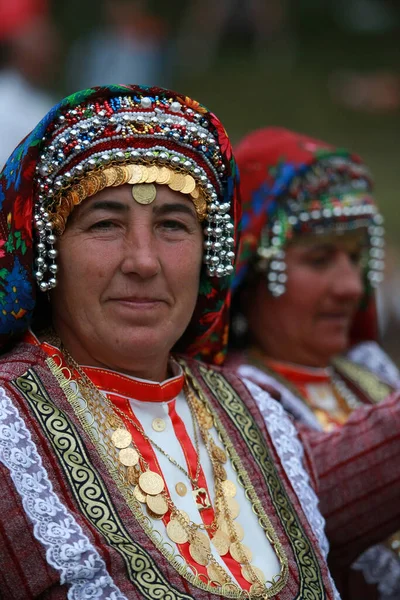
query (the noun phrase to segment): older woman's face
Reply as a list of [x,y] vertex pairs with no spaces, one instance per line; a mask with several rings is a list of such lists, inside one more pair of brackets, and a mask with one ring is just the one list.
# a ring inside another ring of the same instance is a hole
[[280,297],[274,299],[268,291],[264,276],[260,277],[256,285],[255,292],[248,303],[248,317],[251,334],[256,343],[272,358],[310,366],[327,366],[333,356],[345,350],[349,343],[349,332],[352,320],[363,293],[360,259],[365,235],[358,233],[354,235],[339,236],[318,241],[316,237],[303,244],[294,244],[288,248],[286,253],[287,275],[286,292]]
[[152,204],[142,205],[133,200],[130,186],[105,189],[75,208],[69,219],[67,227],[58,244],[60,269],[57,286],[52,294],[53,320],[60,337],[75,359],[82,363],[105,366],[151,379],[164,379],[168,353],[187,327],[196,304],[202,258],[202,230],[193,205],[185,196],[164,186],[157,186],[157,196]]

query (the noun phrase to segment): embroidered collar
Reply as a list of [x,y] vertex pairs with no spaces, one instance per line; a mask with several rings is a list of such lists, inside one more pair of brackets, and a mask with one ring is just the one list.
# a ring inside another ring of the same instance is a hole
[[[109,369],[82,365],[81,368],[96,386],[103,391],[113,393],[143,402],[167,402],[172,400],[177,397],[182,390],[184,385],[184,376],[183,371],[179,364],[171,357],[169,363],[170,370],[173,376],[161,382],[155,382],[119,373]],[[31,330],[25,334],[24,341],[31,344],[40,346],[50,357],[56,353],[62,357],[61,351],[55,346],[46,341],[41,342]]]
[[263,365],[268,369],[279,374],[282,377],[296,384],[325,383],[330,383],[332,375],[332,370],[330,367],[324,368],[317,368],[300,365],[293,363],[275,360],[261,353],[258,349],[253,348],[247,353],[251,363]]

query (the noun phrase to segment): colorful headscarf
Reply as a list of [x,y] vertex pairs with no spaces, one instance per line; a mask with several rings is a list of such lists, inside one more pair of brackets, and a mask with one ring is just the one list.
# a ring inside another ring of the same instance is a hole
[[36,280],[44,293],[56,285],[56,243],[74,206],[105,187],[131,183],[150,188],[152,183],[168,184],[172,189],[185,193],[193,202],[200,220],[204,219],[205,252],[198,299],[193,318],[176,349],[215,363],[223,362],[227,338],[230,291],[238,219],[237,182],[236,166],[227,134],[218,118],[198,102],[169,90],[131,85],[114,85],[84,90],[67,97],[52,109],[11,155],[0,175],[0,341],[3,346],[15,333],[24,331],[30,324],[35,306]]
[[290,241],[303,234],[316,234],[328,232],[340,233],[361,227],[367,229],[369,241],[368,260],[365,271],[365,296],[360,314],[368,314],[368,327],[364,327],[367,320],[362,319],[363,332],[356,337],[376,337],[376,329],[375,304],[371,301],[371,289],[381,281],[384,264],[383,220],[377,209],[372,193],[372,183],[369,173],[359,157],[343,149],[337,148],[316,139],[281,128],[266,128],[255,131],[244,138],[234,151],[241,175],[242,218],[241,238],[233,289],[243,284],[250,267],[256,263],[264,267],[270,292],[277,296],[284,294],[286,281],[285,264],[285,248]]

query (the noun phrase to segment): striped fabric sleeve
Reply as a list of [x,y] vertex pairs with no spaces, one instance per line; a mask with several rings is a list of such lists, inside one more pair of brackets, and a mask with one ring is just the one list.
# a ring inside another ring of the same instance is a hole
[[346,424],[339,429],[329,433],[320,432],[303,425],[298,425],[299,434],[304,445],[307,459],[311,464],[316,477],[316,489],[320,502],[319,507],[326,521],[326,531],[331,547],[331,556],[342,565],[350,564],[361,552],[374,543],[384,540],[388,535],[400,528],[400,393],[396,392],[379,405],[359,408],[352,415]]

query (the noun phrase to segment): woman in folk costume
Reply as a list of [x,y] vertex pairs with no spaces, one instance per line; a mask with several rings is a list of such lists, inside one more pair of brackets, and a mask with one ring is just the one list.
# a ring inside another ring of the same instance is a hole
[[[339,598],[326,566],[327,542],[302,447],[280,405],[259,388],[215,366],[223,362],[238,211],[235,167],[230,144],[220,121],[197,101],[160,88],[114,86],[85,90],[65,99],[48,114],[11,156],[1,176],[1,337],[7,345],[0,363],[1,597],[23,600],[32,598],[168,599],[275,598],[278,600]],[[396,397],[357,419],[361,459],[342,450],[349,447],[349,433],[346,427],[337,438],[315,432],[306,441],[305,458],[336,546],[342,545],[343,560],[348,560],[374,539],[377,528],[390,532],[400,524],[400,491],[392,482],[400,476],[400,443],[390,432],[400,430],[400,403]],[[368,468],[381,464],[382,456],[390,456],[381,469],[379,484]],[[360,510],[356,534],[343,524]],[[345,460],[352,471],[351,483],[338,466]],[[369,434],[371,427],[376,433],[372,441]],[[332,486],[342,491],[333,496]]]
[[[236,156],[240,170],[243,207],[242,235],[235,281],[232,346],[241,350],[232,353],[230,364],[239,367],[239,372],[276,396],[296,420],[318,430],[333,431],[342,426],[357,407],[381,402],[400,382],[398,370],[376,343],[377,333],[376,305],[373,290],[382,279],[384,255],[383,221],[372,196],[370,174],[358,157],[312,138],[279,128],[265,128],[249,134],[238,146]],[[344,598],[400,598],[400,573],[399,536],[394,536],[384,545],[370,549],[353,564],[353,571],[335,571],[335,580]],[[368,585],[361,579],[361,570]]]

